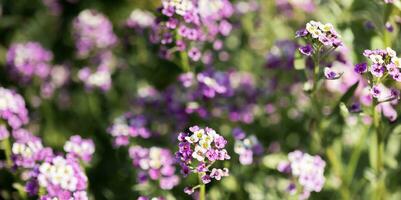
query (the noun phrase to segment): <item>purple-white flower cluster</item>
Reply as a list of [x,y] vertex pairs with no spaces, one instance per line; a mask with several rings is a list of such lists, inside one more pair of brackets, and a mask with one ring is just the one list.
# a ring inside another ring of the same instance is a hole
[[[320,192],[323,187],[325,182],[324,171],[326,164],[324,160],[322,160],[320,156],[313,156],[302,152],[297,150],[288,154],[288,161],[281,162],[278,166],[278,170],[283,173],[289,174],[294,177],[297,183],[291,183],[288,188],[290,194],[295,194],[299,192],[300,199],[308,199],[311,192]],[[300,186],[302,188],[296,188]]]
[[150,180],[154,181],[158,181],[160,188],[165,190],[169,190],[178,185],[179,181],[179,177],[175,173],[176,169],[174,165],[175,165],[175,159],[172,153],[167,149],[156,147],[146,148],[139,146],[131,146],[129,149],[129,155],[132,160],[133,166],[139,169],[138,176],[138,183],[145,183]]
[[18,80],[22,84],[29,84],[27,83],[40,84],[38,85],[34,85],[40,87],[41,97],[46,98],[52,97],[55,91],[63,86],[68,82],[70,73],[68,67],[61,65],[57,65],[53,66],[52,62],[53,54],[49,51],[42,47],[42,45],[36,42],[28,42],[24,43],[16,43],[12,44],[7,53],[7,67],[10,74],[12,78]]
[[161,16],[156,20],[156,24],[153,28],[152,40],[163,45],[165,50],[164,56],[170,58],[173,53],[177,51],[185,51],[193,61],[199,61],[202,55],[201,48],[206,43],[212,43],[216,41],[221,42],[220,40],[217,40],[219,35],[224,36],[229,35],[232,29],[232,24],[227,20],[230,18],[234,11],[233,5],[227,0],[178,0],[162,0],[162,6],[160,9]]
[[36,42],[27,42],[25,43],[18,43],[12,44],[7,53],[7,64],[10,74],[20,81],[24,83],[31,81],[35,76],[41,80],[45,80],[49,75],[51,70],[51,63],[53,56],[51,52],[42,47],[42,45]]
[[73,26],[74,30],[75,44],[78,51],[79,56],[85,57],[92,53],[96,52],[100,50],[104,50],[112,47],[117,43],[117,38],[113,31],[113,27],[110,21],[102,14],[94,10],[83,10],[78,16],[75,20]]
[[129,17],[126,21],[127,28],[128,27],[134,29],[143,29],[151,27],[154,24],[155,20],[155,16],[150,12],[139,9],[136,9],[132,11]]
[[117,42],[117,36],[114,34],[112,24],[106,16],[94,10],[83,10],[74,21],[74,34],[76,43],[76,47],[78,51],[78,56],[85,59],[89,59],[89,65],[82,68],[78,73],[78,77],[85,85],[87,89],[99,88],[103,91],[109,90],[111,86],[111,75],[113,72],[116,64],[114,56],[111,50]]
[[371,86],[369,89],[371,96],[379,102],[398,101],[399,97],[399,90],[392,88],[388,88],[383,84],[390,76],[394,81],[401,82],[401,73],[399,69],[401,66],[401,59],[397,57],[396,52],[392,49],[388,47],[384,51],[383,49],[369,50],[365,50],[363,54],[366,57],[371,61],[371,65],[369,67],[367,63],[362,63],[355,65],[355,72],[362,74],[366,74],[366,72],[370,72],[369,76],[367,76],[368,81]]
[[300,30],[296,32],[296,37],[305,39],[307,43],[306,45],[299,48],[300,52],[305,55],[310,56],[315,53],[320,53],[322,46],[330,49],[334,49],[342,45],[341,36],[337,33],[332,24],[328,23],[324,24],[320,22],[312,21],[307,23],[305,28]]
[[12,128],[15,129],[19,128],[23,125],[28,123],[29,121],[28,111],[26,107],[25,102],[21,95],[20,95],[13,91],[5,88],[0,87],[0,121],[3,120]]
[[126,114],[115,119],[113,123],[108,129],[108,133],[114,137],[114,144],[117,146],[125,146],[129,145],[130,139],[131,138],[141,137],[142,138],[148,138],[152,135],[151,134],[150,130],[146,127],[147,123],[147,122],[146,118],[142,115],[134,115],[130,113],[126,113]]
[[[12,146],[12,155],[13,171],[21,172],[21,178],[25,183],[25,189],[29,196],[38,196],[39,199],[47,200],[53,199],[68,200],[72,199],[83,200],[88,200],[87,191],[88,179],[83,169],[80,164],[81,158],[76,156],[79,152],[78,148],[83,152],[83,147],[77,147],[73,150],[68,152],[65,157],[60,154],[54,154],[52,149],[48,147],[44,147],[40,139],[32,134],[28,131],[23,129],[13,130],[12,138],[14,142]],[[72,136],[69,142],[65,146],[69,146],[72,141],[78,142],[77,139],[80,139],[88,144],[93,145],[93,141],[82,139],[78,136]],[[85,161],[89,162],[95,148],[92,146],[90,151],[85,152]]]
[[[221,178],[229,175],[229,172],[227,168],[219,169],[221,168],[209,168],[217,161],[222,161],[230,159],[227,150],[225,148],[227,141],[224,137],[216,133],[216,131],[210,128],[201,128],[197,126],[189,127],[189,133],[180,133],[178,137],[179,143],[179,149],[176,155],[180,162],[182,175],[186,176],[192,173],[198,174],[203,184],[210,183],[212,179],[221,180]],[[186,187],[185,192],[191,194],[198,186],[187,188]]]
[[85,139],[78,135],[74,135],[65,143],[64,147],[64,151],[70,156],[72,156],[78,159],[80,159],[86,163],[89,163],[92,159],[92,155],[94,154],[95,150],[95,146],[92,140],[90,139]]
[[262,145],[254,135],[253,135],[246,137],[246,134],[239,128],[235,128],[233,131],[233,135],[235,140],[234,151],[236,153],[239,155],[239,160],[242,165],[249,165],[253,163],[254,163],[254,157],[263,154],[263,147]]

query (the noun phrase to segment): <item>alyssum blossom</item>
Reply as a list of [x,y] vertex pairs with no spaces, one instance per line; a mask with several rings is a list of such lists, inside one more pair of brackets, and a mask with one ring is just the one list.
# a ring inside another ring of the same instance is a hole
[[26,107],[25,102],[21,95],[18,94],[11,90],[4,88],[0,87],[0,119],[4,120],[11,128],[16,129],[29,122],[28,111]]
[[[386,80],[391,79],[397,82],[401,82],[401,75],[400,71],[401,63],[401,58],[399,58],[394,50],[389,47],[385,49],[367,50],[364,51],[363,55],[369,59],[371,64],[369,65],[366,63],[362,63],[355,65],[355,72],[365,75],[366,78],[370,86],[369,88],[371,96],[378,101],[378,103],[386,102],[391,101],[398,101],[399,97],[399,91],[393,88],[387,88],[384,84]],[[368,71],[370,75],[366,75]]]
[[147,123],[145,116],[141,115],[135,115],[128,113],[126,113],[126,114],[115,119],[113,123],[108,129],[108,133],[115,137],[114,142],[115,146],[125,146],[129,144],[130,137],[131,138],[141,137],[144,138],[148,138],[152,135],[151,134],[150,130],[146,127]]
[[239,128],[237,128],[233,130],[233,135],[235,139],[234,152],[238,154],[239,156],[239,160],[242,165],[249,165],[253,163],[254,161],[254,156],[261,155],[263,152],[263,147],[255,136],[253,135],[246,137],[245,133]]
[[159,181],[160,188],[166,190],[170,190],[179,183],[179,177],[175,173],[176,169],[174,165],[175,161],[174,157],[170,150],[157,147],[146,148],[139,146],[131,146],[129,149],[129,155],[132,160],[133,166],[139,168],[140,170],[138,174],[138,183],[144,183],[149,181],[147,180]]
[[214,42],[219,35],[226,36],[232,31],[232,26],[228,19],[233,14],[234,10],[233,5],[227,0],[182,0],[178,1],[174,0],[162,0],[162,7],[159,9],[161,16],[156,19],[156,23],[153,28],[153,32],[151,39],[155,42],[163,45],[165,50],[164,57],[169,58],[176,51],[187,52],[189,57],[194,61],[199,61],[202,55],[201,48],[206,42]]
[[194,187],[189,187],[185,188],[184,192],[191,194],[202,185],[211,182],[212,179],[221,180],[221,177],[228,176],[229,171],[226,167],[222,169],[218,168],[214,168],[210,169],[213,164],[217,161],[221,161],[230,159],[226,149],[224,149],[227,142],[222,136],[216,133],[216,131],[210,128],[201,128],[197,126],[189,127],[189,133],[180,133],[178,137],[179,143],[179,149],[176,153],[177,159],[179,159],[182,170],[181,171],[184,176],[186,176],[191,173],[198,174],[202,182],[201,184]]
[[328,23],[324,24],[320,22],[312,21],[307,23],[305,28],[300,30],[296,32],[296,37],[304,38],[308,44],[299,48],[300,52],[305,55],[310,56],[316,53],[321,53],[323,47],[327,48],[328,52],[342,45],[341,37],[335,30],[332,24]]
[[37,77],[42,80],[47,78],[49,76],[51,68],[51,62],[53,58],[53,54],[49,51],[42,47],[41,43],[33,42],[27,42],[25,43],[18,43],[12,44],[7,53],[7,66],[10,74],[23,83],[32,80],[32,78]]
[[[300,199],[305,199],[309,198],[311,192],[320,192],[323,187],[325,182],[324,171],[326,164],[324,160],[322,160],[320,156],[313,156],[302,152],[297,150],[288,154],[288,161],[283,161],[278,165],[278,169],[280,172],[289,174],[295,178],[298,183],[291,183],[288,187],[290,194],[294,194],[300,191]],[[302,187],[300,189],[296,188],[298,186]]]

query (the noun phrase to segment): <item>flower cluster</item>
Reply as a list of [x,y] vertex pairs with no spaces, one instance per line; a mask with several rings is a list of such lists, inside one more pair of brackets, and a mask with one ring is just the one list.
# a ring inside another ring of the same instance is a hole
[[126,22],[126,24],[129,28],[136,29],[143,29],[151,27],[154,24],[155,20],[155,16],[150,12],[139,9],[136,9],[132,11],[129,17]]
[[384,81],[389,77],[398,82],[401,82],[401,74],[399,69],[401,66],[401,59],[397,57],[397,53],[389,47],[384,50],[383,49],[369,50],[365,50],[363,54],[366,57],[371,61],[371,65],[369,67],[367,63],[362,63],[355,65],[355,72],[362,74],[366,74],[369,70],[370,74],[367,77],[369,84],[371,84],[370,91],[371,96],[379,102],[385,102],[399,99],[399,91],[393,88],[389,89],[383,85]]
[[2,119],[6,121],[8,125],[14,129],[16,129],[27,123],[28,123],[29,119],[28,115],[28,111],[26,108],[25,102],[23,98],[18,94],[8,89],[0,87],[0,119]]
[[99,88],[103,91],[108,91],[111,87],[112,81],[111,76],[116,65],[115,58],[111,50],[117,42],[117,38],[113,31],[113,28],[111,23],[107,17],[100,13],[94,10],[83,10],[74,21],[74,34],[76,42],[76,47],[78,50],[78,55],[82,58],[89,59],[89,65],[82,68],[78,73],[78,77],[85,85],[87,89]]
[[146,183],[149,179],[155,181],[159,181],[160,188],[165,190],[169,190],[178,185],[179,181],[179,177],[175,173],[176,169],[174,165],[175,164],[175,160],[170,150],[156,147],[146,148],[139,146],[131,146],[129,149],[129,155],[132,160],[133,166],[140,169],[138,176],[138,183]]
[[232,26],[228,19],[233,14],[234,10],[233,5],[227,0],[198,0],[194,1],[188,0],[162,0],[162,6],[160,9],[161,16],[156,21],[156,26],[154,26],[152,40],[155,42],[162,44],[167,51],[164,56],[168,58],[174,51],[185,51],[193,61],[199,61],[201,57],[201,53],[200,46],[207,42],[215,42],[219,35],[225,36],[229,35],[232,29]]
[[276,6],[280,14],[283,14],[287,17],[294,17],[294,9],[299,9],[308,13],[312,13],[316,8],[316,6],[313,0],[305,0],[301,1],[297,0],[275,0]]
[[[65,157],[60,154],[55,154],[51,148],[43,146],[41,139],[24,129],[17,129],[12,132],[12,138],[13,142],[11,150],[12,168],[13,172],[19,172],[16,174],[21,174],[21,180],[25,182],[25,190],[29,196],[38,196],[38,199],[52,199],[69,200],[71,199],[84,200],[88,199],[86,191],[88,179],[83,169],[80,164],[81,158],[86,159],[91,157],[94,151],[94,146],[91,151],[87,151],[80,157],[78,156],[79,152],[84,152],[88,144],[93,144],[92,140],[83,139],[78,136],[73,136],[69,142],[65,145],[68,150]],[[80,138],[82,146],[76,147]]]
[[108,49],[116,44],[117,38],[113,31],[112,23],[102,14],[94,10],[83,10],[78,16],[75,20],[73,26],[74,30],[74,34],[76,42],[75,44],[77,49],[80,56],[85,57],[91,53],[100,50]]
[[117,146],[127,146],[129,143],[130,138],[142,137],[143,138],[148,138],[152,135],[151,134],[150,130],[146,127],[147,123],[147,122],[146,118],[142,115],[134,115],[130,113],[128,113],[115,119],[113,123],[108,129],[108,133],[114,137],[114,144]]
[[[284,161],[278,164],[278,169],[280,172],[289,174],[295,178],[298,183],[291,183],[288,187],[290,194],[294,194],[298,191],[301,191],[300,195],[300,199],[305,199],[309,198],[311,192],[320,192],[323,187],[325,182],[324,171],[326,164],[324,160],[322,160],[320,156],[312,156],[306,153],[297,150],[288,154],[288,161]],[[303,187],[299,189],[295,187],[298,186]]]
[[64,147],[64,151],[70,155],[82,160],[83,161],[87,163],[91,161],[93,153],[95,152],[95,146],[92,140],[90,139],[83,139],[81,136],[77,135],[73,135],[75,136],[71,136],[69,140],[65,143]]
[[330,49],[334,49],[342,45],[341,37],[335,30],[332,24],[328,23],[324,24],[320,22],[311,21],[307,23],[305,28],[300,30],[296,32],[296,37],[300,37],[305,39],[308,43],[306,45],[299,48],[300,52],[305,55],[310,56],[315,53],[320,53],[322,46]]
[[37,176],[37,179],[40,187],[46,188],[47,192],[48,193],[41,198],[57,198],[62,200],[77,199],[87,199],[86,192],[87,185],[88,179],[84,172],[80,166],[76,159],[70,158],[65,158],[61,156],[56,156],[44,162],[39,166],[39,172]]
[[50,63],[54,55],[49,51],[43,48],[40,43],[34,42],[28,42],[26,43],[18,43],[12,44],[7,53],[7,65],[10,72],[12,76],[15,76],[15,78],[24,83],[25,83],[31,80],[35,77],[37,77],[42,80],[47,78],[49,76],[51,69],[51,65]]
[[254,161],[254,156],[261,155],[263,152],[263,147],[262,145],[254,135],[253,135],[246,137],[246,134],[239,128],[235,128],[233,131],[233,135],[236,141],[235,140],[234,152],[238,154],[239,156],[239,160],[242,165],[249,165],[253,163]]
[[[192,172],[198,174],[201,179],[203,184],[209,183],[213,178],[219,180],[223,177],[228,175],[228,169],[226,168],[221,169],[217,168],[209,169],[217,161],[221,161],[230,159],[226,149],[224,149],[227,143],[227,141],[221,135],[217,134],[215,130],[207,127],[205,128],[201,128],[197,126],[194,126],[189,128],[190,133],[180,133],[178,137],[179,143],[179,151],[175,153],[180,162],[182,170],[181,171],[184,176],[186,176]],[[186,193],[192,193],[198,186],[190,188],[186,188]]]

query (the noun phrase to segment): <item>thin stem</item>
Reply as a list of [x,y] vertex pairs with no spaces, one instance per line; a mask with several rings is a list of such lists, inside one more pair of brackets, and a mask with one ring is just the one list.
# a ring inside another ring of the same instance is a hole
[[10,168],[12,167],[11,153],[11,149],[10,140],[11,139],[7,138],[2,141],[2,145],[5,152],[6,160],[7,167]]
[[373,124],[376,136],[376,146],[377,144],[376,151],[377,151],[376,156],[376,167],[377,179],[378,179],[376,187],[376,200],[380,200],[384,199],[385,191],[385,185],[383,177],[383,161],[384,145],[383,136],[382,134],[380,124],[381,126],[381,113],[379,113],[376,109],[377,103],[376,100],[373,104],[372,110],[373,120]]
[[202,176],[200,172],[198,175],[199,181],[199,185],[200,189],[199,194],[199,200],[205,200],[206,198],[205,191],[206,191],[205,187],[205,183],[204,185],[201,178]]
[[[182,68],[184,72],[190,72],[190,68],[188,56],[186,52],[184,51],[179,51],[181,64],[181,68]],[[179,33],[177,31],[175,35],[176,37],[176,41],[182,40],[181,39],[181,37]]]

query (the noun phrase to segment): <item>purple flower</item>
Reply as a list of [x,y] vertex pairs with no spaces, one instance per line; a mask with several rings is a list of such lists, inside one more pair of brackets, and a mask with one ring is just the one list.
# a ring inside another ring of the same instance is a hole
[[331,80],[339,79],[342,75],[342,73],[338,73],[331,69],[327,67],[324,70],[324,74],[326,78],[326,79]]
[[65,152],[69,153],[69,155],[76,157],[87,163],[91,161],[93,153],[95,152],[95,147],[93,141],[90,139],[86,139],[80,138],[82,137],[78,135],[74,135],[65,143],[64,148]]
[[132,163],[134,167],[139,168],[140,172],[138,175],[144,181],[140,183],[146,183],[148,179],[143,177],[146,173],[150,180],[159,181],[160,188],[165,190],[169,190],[176,186],[179,182],[179,178],[175,174],[175,170],[174,163],[175,165],[175,160],[173,156],[169,150],[161,148],[155,147],[148,148],[144,148],[140,146],[131,146],[129,149],[129,153]]
[[298,38],[299,37],[303,37],[307,35],[308,33],[308,31],[307,30],[303,28],[304,29],[301,29],[297,31],[296,32],[296,37]]
[[379,86],[373,86],[371,89],[371,95],[375,98],[380,98],[381,92],[381,90]]
[[115,45],[117,41],[117,38],[113,31],[112,23],[102,14],[94,10],[83,10],[74,21],[73,27],[74,29],[75,45],[78,50],[78,54],[83,57],[87,57],[91,52],[101,50],[105,50]]
[[306,45],[301,47],[300,46],[299,50],[301,53],[307,56],[310,56],[313,52],[313,47],[309,44]]
[[[185,140],[179,140],[179,149],[176,154],[182,168],[182,171],[185,171],[185,174],[192,172],[197,173],[202,175],[202,181],[205,185],[210,182],[212,178],[219,180],[224,176],[228,176],[228,169],[219,169],[213,168],[211,171],[209,168],[215,161],[220,160],[226,160],[230,159],[230,157],[225,149],[223,149],[227,142],[222,136],[216,133],[216,131],[210,128],[201,128],[197,126],[189,127],[190,133],[186,134]],[[185,192],[188,193],[194,192],[186,188]],[[181,147],[189,145],[189,149]],[[191,165],[194,163],[199,163],[195,166]]]
[[188,55],[193,61],[197,61],[201,58],[201,54],[199,50],[197,48],[193,48],[189,50]]
[[[298,184],[291,183],[289,187],[294,194],[298,191],[303,192],[300,194],[308,194],[308,195],[312,192],[320,192],[325,184],[324,169],[326,164],[324,160],[323,160],[318,156],[312,156],[297,150],[288,154],[288,161],[279,163],[278,171],[285,173],[290,173],[294,177]],[[295,189],[296,185],[298,185],[302,188],[298,189]]]
[[381,65],[377,64],[373,64],[370,68],[370,72],[373,73],[371,74],[377,77],[382,77],[385,71],[385,67],[384,67]]
[[12,44],[7,53],[6,60],[7,58],[7,64],[9,71],[12,76],[16,76],[21,82],[25,83],[32,80],[32,78],[37,77],[42,80],[45,80],[49,76],[51,68],[51,61],[54,55],[49,51],[43,48],[40,43],[34,42],[28,42],[26,43],[18,43]]
[[356,64],[354,70],[355,72],[361,74],[367,72],[367,63],[358,63],[360,64]]
[[28,114],[28,110],[26,108],[24,99],[18,94],[10,90],[0,87],[0,119],[2,119],[6,121],[11,128],[16,129],[29,122]]

